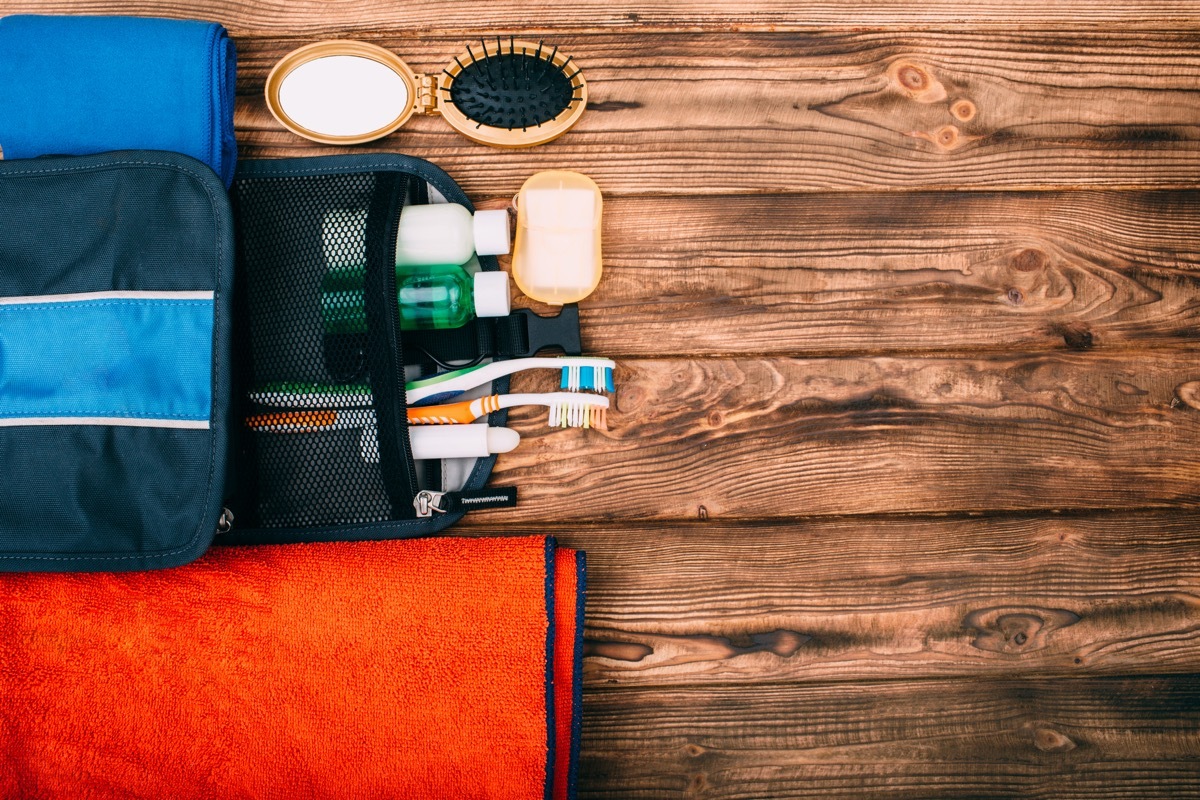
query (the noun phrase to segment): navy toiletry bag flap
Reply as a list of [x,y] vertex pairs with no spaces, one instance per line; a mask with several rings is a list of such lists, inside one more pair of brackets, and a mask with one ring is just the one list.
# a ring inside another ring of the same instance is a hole
[[191,561],[209,547],[221,517],[228,441],[230,330],[234,253],[232,216],[224,184],[208,166],[186,156],[163,152],[129,151],[90,156],[0,161],[0,216],[6,223],[0,242],[0,458],[6,479],[0,495],[0,571],[116,571],[167,567]]

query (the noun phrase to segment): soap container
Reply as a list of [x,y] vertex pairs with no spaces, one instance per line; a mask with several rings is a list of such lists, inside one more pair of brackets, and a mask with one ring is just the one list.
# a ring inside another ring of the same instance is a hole
[[598,185],[587,176],[571,171],[544,171],[536,174],[526,181],[514,199],[517,210],[516,236],[513,248],[512,267],[513,278],[522,292],[533,299],[552,305],[575,303],[591,294],[599,282],[602,271],[601,232],[602,198]]

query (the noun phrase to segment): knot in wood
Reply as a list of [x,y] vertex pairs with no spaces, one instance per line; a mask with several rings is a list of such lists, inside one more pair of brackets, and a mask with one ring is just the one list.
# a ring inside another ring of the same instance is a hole
[[1052,332],[1062,336],[1066,346],[1073,350],[1090,350],[1095,344],[1094,336],[1087,324],[1079,321],[1064,323],[1058,323],[1052,326]]
[[1046,647],[1048,636],[1053,632],[1078,622],[1080,617],[1072,612],[1061,609],[1027,608],[990,608],[971,612],[964,620],[964,626],[974,629],[978,634],[972,643],[978,649],[1007,654],[1022,654]]
[[911,99],[921,103],[932,103],[939,102],[945,99],[947,95],[946,89],[926,67],[906,60],[901,60],[892,63],[888,69],[888,76],[896,87],[904,93]]
[[1067,752],[1075,749],[1077,745],[1067,736],[1057,731],[1047,728],[1037,728],[1034,732],[1034,744],[1037,749],[1044,752]]
[[960,99],[952,104],[950,108],[951,115],[960,121],[965,122],[969,121],[974,118],[977,110],[975,105],[970,100],[964,99]]
[[947,125],[938,130],[934,136],[935,142],[940,146],[946,149],[951,149],[957,145],[959,141],[959,130],[954,125]]
[[1034,272],[1043,270],[1049,265],[1049,258],[1043,251],[1033,248],[1027,248],[1014,255],[1011,261],[1012,268],[1021,272]]
[[900,67],[897,72],[897,78],[904,87],[914,91],[921,91],[928,87],[930,81],[926,72],[915,65],[907,64]]
[[1178,386],[1175,393],[1178,400],[1190,408],[1195,409],[1200,409],[1200,381],[1189,381]]

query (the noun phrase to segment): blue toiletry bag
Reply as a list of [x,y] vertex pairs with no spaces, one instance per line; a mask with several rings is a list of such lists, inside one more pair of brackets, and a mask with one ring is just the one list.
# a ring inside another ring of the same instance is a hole
[[[408,439],[405,381],[420,376],[429,339],[408,341],[400,332],[393,253],[400,210],[408,203],[451,202],[472,206],[448,175],[427,162],[399,155],[361,155],[241,162],[229,192],[211,168],[187,156],[157,151],[124,151],[96,155],[0,161],[0,216],[8,221],[0,247],[0,454],[8,476],[0,495],[0,571],[117,571],[168,567],[192,561],[213,543],[287,542],[409,537],[437,533],[462,517],[463,509],[515,504],[515,489],[483,489],[496,457],[414,463]],[[353,335],[330,329],[321,309],[332,258],[364,266],[365,331]],[[361,401],[349,410],[310,399],[348,391]],[[495,258],[480,258],[472,269],[498,270]],[[507,391],[507,379],[492,383],[492,393]],[[504,411],[488,420],[503,425]]]
[[0,460],[6,471],[0,498],[0,569],[16,571],[125,570],[167,567],[192,560],[210,546],[222,512],[227,456],[234,232],[225,186],[211,169],[190,157],[163,152],[133,151],[90,156],[0,161],[0,216],[7,222],[0,243]]

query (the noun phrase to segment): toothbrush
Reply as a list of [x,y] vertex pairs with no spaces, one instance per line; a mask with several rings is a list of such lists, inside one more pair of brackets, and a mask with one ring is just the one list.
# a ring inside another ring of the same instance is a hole
[[499,395],[491,395],[473,400],[449,404],[409,408],[407,412],[410,425],[469,423],[484,415],[501,409],[524,405],[541,405],[550,407],[548,423],[550,427],[594,427],[607,431],[607,412],[610,402],[606,396],[563,392],[551,393],[534,393]]
[[406,383],[407,402],[411,405],[442,403],[468,390],[505,376],[529,369],[562,369],[560,388],[567,391],[615,392],[613,381],[614,360],[600,358],[576,357],[539,358],[534,357],[497,362],[457,370]]
[[361,456],[368,463],[379,462],[378,436],[375,415],[371,409],[332,410],[321,409],[280,412],[255,415],[246,418],[245,425],[255,431],[275,433],[309,433],[322,431],[361,430],[359,440]]
[[[412,406],[444,403],[468,390],[505,376],[529,369],[561,369],[560,389],[572,392],[615,392],[613,377],[614,362],[608,359],[581,357],[559,357],[555,358],[525,358],[487,364],[457,370],[406,383],[407,402]],[[372,405],[370,387],[366,385],[327,385],[312,383],[275,383],[249,395],[251,400],[262,405],[284,408],[359,408]]]
[[246,426],[257,431],[296,433],[343,430],[375,426],[375,415],[371,409],[360,409],[338,410],[322,409],[269,413],[250,416],[245,419]]

